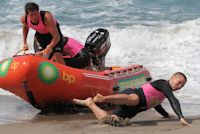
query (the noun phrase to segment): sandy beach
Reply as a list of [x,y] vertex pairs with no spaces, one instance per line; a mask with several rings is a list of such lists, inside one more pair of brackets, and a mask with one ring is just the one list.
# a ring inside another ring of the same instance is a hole
[[[187,126],[183,126],[179,123],[178,118],[166,119],[162,118],[155,110],[151,110],[146,112],[141,113],[137,115],[131,119],[131,125],[124,127],[115,127],[108,125],[104,124],[100,124],[95,118],[93,114],[87,111],[87,109],[83,110],[84,113],[69,114],[69,113],[55,115],[54,113],[44,114],[39,114],[40,111],[34,108],[24,101],[16,97],[12,96],[7,96],[1,95],[0,98],[0,134],[42,134],[46,133],[51,134],[62,134],[66,133],[71,134],[93,134],[94,132],[98,134],[105,134],[109,133],[114,134],[124,134],[122,133],[133,134],[131,133],[140,134],[153,133],[158,134],[162,133],[163,134],[168,133],[185,134],[189,133],[191,134],[195,134],[199,133],[200,129],[200,118],[199,114],[195,114],[190,111],[198,111],[196,109],[200,109],[196,105],[192,106],[193,105],[182,105],[183,110],[185,117],[192,125],[192,127]],[[168,112],[173,113],[170,109],[166,102],[165,107]],[[189,109],[193,109],[195,110],[189,110],[187,114],[186,108]]]
[[153,133],[158,134],[162,133],[163,134],[167,133],[184,134],[190,133],[191,134],[195,134],[199,133],[200,129],[200,117],[186,117],[187,119],[192,125],[191,127],[187,126],[182,126],[179,122],[177,118],[173,119],[167,119],[161,118],[158,114],[153,111],[149,111],[145,112],[139,114],[131,120],[131,125],[124,127],[115,127],[108,125],[104,124],[100,124],[91,113],[85,113],[62,115],[49,115],[41,116],[43,115],[38,116],[33,120],[28,122],[14,123],[10,124],[0,125],[0,134],[42,134],[46,133],[51,134],[62,134],[66,133],[71,134],[94,134],[92,133],[101,134],[105,134],[109,133],[114,134],[130,133],[141,134]]

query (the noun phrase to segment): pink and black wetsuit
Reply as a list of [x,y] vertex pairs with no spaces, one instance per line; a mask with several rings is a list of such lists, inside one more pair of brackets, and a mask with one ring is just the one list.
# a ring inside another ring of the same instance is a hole
[[89,65],[90,65],[90,56],[88,50],[85,48],[84,47],[81,43],[74,39],[69,37],[67,42],[65,44],[63,49],[63,53],[67,56],[63,56],[63,57],[65,61],[66,65],[77,68],[83,68]]
[[[32,23],[29,17],[27,15],[26,18],[26,22],[28,27],[33,29],[37,32],[35,33],[34,48],[35,52],[39,51],[44,50],[51,41],[53,37],[52,36],[48,29],[45,25],[44,23],[44,19],[45,13],[48,11],[40,11],[39,18],[39,20],[37,24]],[[58,22],[54,19],[54,22],[58,30],[60,36],[60,40],[53,49],[52,54],[49,55],[51,55],[50,58],[52,57],[54,52],[61,52],[62,54],[64,44],[63,37],[63,36],[60,29]]]
[[[61,52],[65,61],[66,65],[77,68],[83,68],[89,65],[90,65],[90,56],[88,52],[81,43],[72,38],[64,37],[63,36],[60,29],[59,25],[56,19],[54,19],[54,22],[58,30],[60,36],[60,40],[53,49],[49,57],[50,60],[51,58],[55,52]],[[34,44],[34,48],[35,52],[39,51],[44,50],[51,41],[53,37],[52,36],[47,27],[45,26],[44,19],[45,13],[48,11],[40,11],[39,18],[39,20],[37,24],[33,24],[28,16],[27,18],[26,16],[26,22],[28,26],[29,27],[35,30],[36,30]]]
[[166,97],[165,97],[164,93],[156,89],[149,83],[146,84],[145,83],[142,87],[142,91],[143,90],[146,101],[146,105],[147,109],[149,109],[158,105],[161,104]]
[[169,101],[173,109],[179,118],[183,118],[182,112],[181,110],[179,101],[176,99],[172,92],[172,89],[167,80],[157,80],[155,81],[150,83],[144,84],[141,88],[133,89],[130,88],[125,90],[120,93],[123,94],[137,94],[139,97],[139,103],[137,106],[133,106],[121,105],[117,107],[113,114],[114,114],[120,117],[126,118],[130,118],[134,117],[137,113],[144,111],[145,111],[151,108],[155,108],[160,114],[166,117],[170,116],[169,115],[162,107],[161,105],[160,105],[165,98],[167,98]]

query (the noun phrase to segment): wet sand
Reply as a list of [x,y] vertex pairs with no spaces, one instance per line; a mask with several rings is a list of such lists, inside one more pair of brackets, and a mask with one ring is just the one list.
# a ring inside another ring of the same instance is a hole
[[158,113],[152,110],[145,112],[139,114],[131,120],[131,125],[124,127],[115,127],[108,125],[100,124],[91,113],[64,114],[57,115],[53,114],[43,115],[39,114],[38,115],[39,111],[33,108],[28,104],[19,99],[7,96],[0,96],[0,111],[1,109],[0,118],[0,134],[42,134],[46,133],[51,134],[62,134],[66,133],[71,134],[105,134],[109,133],[118,134],[125,134],[123,133],[130,134],[147,134],[151,133],[160,134],[160,133],[165,134],[173,133],[178,134],[196,134],[200,132],[200,116],[186,116],[186,118],[192,125],[192,127],[182,126],[179,122],[177,118],[171,119],[166,119],[162,118]]
[[71,134],[95,134],[93,133],[100,134],[108,134],[106,133],[121,134],[125,133],[128,134],[143,134],[150,133],[161,134],[159,133],[166,134],[172,133],[181,134],[196,134],[200,132],[200,118],[196,117],[189,117],[187,118],[190,123],[192,123],[192,127],[188,127],[180,125],[179,121],[176,120],[178,119],[163,119],[154,114],[156,113],[149,111],[151,112],[145,112],[140,114],[131,120],[131,125],[130,125],[126,127],[115,127],[108,125],[103,124],[99,124],[98,122],[91,113],[78,114],[70,115],[51,115],[42,117],[39,117],[31,122],[21,123],[10,124],[4,125],[0,125],[0,133],[3,134],[40,134],[44,133],[53,134],[62,134],[66,133]]

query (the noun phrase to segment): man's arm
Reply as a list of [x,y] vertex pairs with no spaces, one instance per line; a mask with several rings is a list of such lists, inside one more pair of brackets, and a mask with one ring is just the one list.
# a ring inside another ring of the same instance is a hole
[[178,100],[177,100],[172,92],[172,90],[167,90],[167,88],[163,88],[164,90],[163,91],[166,96],[168,99],[170,103],[172,108],[173,108],[174,111],[180,119],[183,118],[184,118],[182,112],[180,104]]
[[157,83],[155,82],[151,84],[157,89],[163,92],[168,99],[174,111],[177,115],[179,117],[180,121],[183,125],[187,125],[191,126],[184,118],[182,113],[179,101],[177,100],[172,92],[172,88],[171,87],[167,81],[159,80],[161,81],[157,81]]
[[157,112],[158,112],[163,116],[167,118],[169,118],[170,117],[168,113],[169,112],[166,112],[164,108],[160,105],[159,105],[155,107],[154,107]]
[[60,36],[58,30],[54,21],[54,18],[52,14],[48,12],[46,12],[45,15],[45,25],[48,29],[52,36],[53,37],[49,45],[47,46],[50,47],[52,50],[60,40]]
[[27,40],[27,36],[29,31],[29,29],[26,23],[25,15],[24,14],[21,18],[21,21],[23,28],[22,32],[23,30],[23,48],[24,50],[28,50]]
[[172,92],[172,89],[168,82],[165,80],[159,80],[155,81],[151,83],[153,87],[154,87],[159,90],[163,92],[166,97],[169,101],[171,105],[171,107],[172,107],[174,111],[177,115],[179,118],[183,118],[183,116],[180,105],[179,101],[177,100]]
[[[48,57],[48,56],[50,53],[60,40],[60,36],[58,32],[58,30],[54,21],[54,19],[51,13],[47,12],[46,11],[44,21],[45,25],[48,29],[52,36],[52,40],[51,41],[44,50],[36,53],[38,55],[42,55],[44,57]],[[57,59],[60,58],[62,58],[62,54],[60,53],[55,53]],[[64,61],[60,62],[63,64],[64,64]]]

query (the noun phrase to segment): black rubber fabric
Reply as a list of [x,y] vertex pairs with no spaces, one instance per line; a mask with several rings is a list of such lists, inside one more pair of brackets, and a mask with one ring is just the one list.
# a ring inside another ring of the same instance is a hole
[[140,88],[134,89],[128,88],[130,89],[127,89],[119,93],[120,94],[128,94],[126,95],[133,94],[137,94],[139,97],[139,104],[135,106],[121,105],[117,105],[116,109],[114,110],[113,114],[119,117],[127,118],[131,118],[135,116],[137,113],[147,110],[146,105],[146,100],[142,89]]
[[71,58],[64,58],[64,60],[67,66],[68,66],[76,68],[82,68],[86,67],[90,65],[90,58],[91,60],[90,55],[87,50],[88,49],[83,48],[75,57]]

